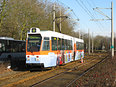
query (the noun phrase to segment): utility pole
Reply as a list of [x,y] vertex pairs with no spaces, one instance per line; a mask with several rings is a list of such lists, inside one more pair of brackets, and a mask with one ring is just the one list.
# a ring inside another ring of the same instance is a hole
[[113,45],[111,45],[112,53],[112,57],[114,57],[114,38],[113,25],[113,2],[111,2],[111,35],[112,39],[111,42],[112,40],[111,44]]
[[80,28],[79,30],[79,40],[80,38]]
[[55,5],[54,3],[53,10],[53,31],[55,31]]
[[90,32],[88,28],[88,35],[89,43],[88,52],[90,56]]
[[61,31],[61,6],[60,8],[60,33]]
[[[102,15],[106,17],[106,19],[91,19],[91,21],[98,21],[111,20],[111,48],[110,46],[111,50],[111,54],[113,58],[114,56],[114,37],[113,24],[113,2],[111,2],[111,8],[99,8],[97,7],[92,10],[95,10]],[[106,15],[101,11],[98,9],[111,9],[111,17],[110,17]]]
[[78,34],[79,34],[78,38],[80,39],[81,38],[80,35],[80,23],[78,23]]
[[93,52],[94,42],[93,33],[92,31],[92,54]]

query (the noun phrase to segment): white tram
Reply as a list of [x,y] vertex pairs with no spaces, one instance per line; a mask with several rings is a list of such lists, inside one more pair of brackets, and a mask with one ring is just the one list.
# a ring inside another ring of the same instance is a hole
[[26,48],[26,65],[31,66],[41,66],[41,65],[45,67],[51,67],[59,65],[73,61],[83,58],[84,58],[84,41],[81,39],[76,38],[71,36],[56,32],[52,31],[40,31],[40,29],[38,28],[32,28],[31,27],[30,32],[27,33]]

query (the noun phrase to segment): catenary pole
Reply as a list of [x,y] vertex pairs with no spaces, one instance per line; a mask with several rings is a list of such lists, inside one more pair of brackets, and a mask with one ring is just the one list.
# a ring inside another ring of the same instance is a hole
[[[110,45],[111,53],[112,57],[114,57],[114,37],[113,24],[113,0],[111,3],[111,8],[99,8],[97,7],[92,9],[95,10],[99,13],[107,18],[108,19],[92,19],[92,21],[105,20],[111,20],[111,47]],[[111,9],[111,18],[103,13],[103,12],[98,9]]]
[[92,54],[93,52],[94,42],[93,33],[92,31]]
[[61,6],[60,9],[60,33],[61,31],[61,19],[62,21],[61,16]]
[[88,35],[89,43],[89,47],[88,52],[90,56],[90,30],[88,28]]
[[80,24],[78,22],[78,26],[79,28],[78,28],[79,40],[81,37],[80,36]]
[[55,3],[53,6],[53,31],[55,31]]
[[114,57],[114,38],[113,25],[113,2],[111,2],[111,36],[112,40],[111,41],[111,45],[112,57]]

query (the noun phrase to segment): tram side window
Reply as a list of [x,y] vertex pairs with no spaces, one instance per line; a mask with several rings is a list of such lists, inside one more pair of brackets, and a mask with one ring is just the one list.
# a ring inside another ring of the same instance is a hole
[[53,37],[51,38],[52,40],[52,50],[57,50],[57,37]]
[[72,41],[70,40],[68,40],[68,50],[72,50]]
[[61,46],[62,42],[61,38],[58,38],[58,50],[61,50],[62,46],[62,44]]
[[69,50],[70,41],[68,39],[67,42],[67,50]]
[[82,49],[84,49],[84,43],[82,43]]
[[44,37],[42,49],[43,51],[47,51],[50,50],[50,44],[49,37]]
[[69,41],[65,40],[65,50],[68,50],[68,42]]
[[62,50],[65,50],[65,41],[66,40],[62,39]]
[[68,49],[72,50],[72,40],[70,40],[70,48]]
[[84,44],[82,43],[76,42],[76,44],[77,50],[81,50],[84,49]]
[[84,44],[82,43],[80,43],[80,47],[79,48],[80,50],[84,49]]
[[79,49],[80,44],[77,42],[76,43],[76,50],[80,50]]

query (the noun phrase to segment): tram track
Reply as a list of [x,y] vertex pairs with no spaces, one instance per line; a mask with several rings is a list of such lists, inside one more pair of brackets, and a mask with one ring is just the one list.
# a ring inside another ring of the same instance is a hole
[[[28,77],[25,78],[23,78],[23,75],[25,75],[26,74],[26,71],[25,74],[22,74],[22,77],[23,79],[22,79],[3,85],[4,87],[12,87],[12,86],[16,86],[22,83],[24,83],[41,76],[47,75],[47,74],[52,73],[53,71],[59,70],[60,73],[56,73],[57,75],[60,75],[61,72],[63,74],[65,72],[66,73],[66,72],[70,72],[74,70],[77,69],[77,67],[74,67],[74,69],[69,69],[75,65],[78,66],[78,68],[88,63],[90,63],[89,61],[93,62],[93,61],[95,61],[95,60],[92,60],[93,58],[91,58],[91,60],[89,60],[89,58],[86,58],[86,61],[87,63],[82,64],[79,66],[79,63],[77,63],[78,61],[76,61],[69,63],[63,66],[59,66],[53,69],[48,71],[42,71],[42,72],[39,72],[35,74],[31,72],[31,74],[30,74],[31,76],[28,75]],[[16,77],[20,77],[21,75],[18,75]],[[3,80],[5,80],[5,78],[7,79],[7,77],[5,77]],[[13,77],[15,79],[15,76]],[[48,78],[51,78],[51,77],[48,77]],[[27,74],[29,74],[28,72]],[[44,80],[46,80],[44,79]],[[80,60],[79,60],[80,61]],[[53,75],[54,76],[54,75]],[[2,80],[2,79],[1,80]],[[42,81],[42,80],[41,81]]]
[[[36,83],[30,86],[33,87],[37,87],[41,84],[45,83],[46,82],[59,76],[66,73],[71,72],[72,72],[72,71],[77,69],[77,67],[74,67],[74,68],[66,71],[53,76],[42,81]],[[95,59],[93,60],[91,60],[91,61],[84,64],[78,66],[78,68],[82,68],[80,67],[85,66],[97,60]],[[95,65],[96,65],[96,64],[95,63]],[[93,64],[93,66],[94,66],[94,65]],[[40,85],[40,87],[41,87],[41,86]],[[48,85],[48,87],[49,87],[49,86]]]
[[[51,69],[53,70],[43,72],[30,77],[20,80],[16,82],[14,82],[5,86],[5,87],[9,87],[15,85],[26,82],[27,81],[40,76],[47,74],[54,71],[54,70],[59,69],[64,69],[64,67],[72,66],[70,65],[74,66],[72,64],[75,62],[72,62],[64,66],[59,66],[54,69]],[[22,73],[17,75],[17,74],[14,76],[13,77],[11,76],[0,79],[1,80],[5,80],[9,78],[9,79],[12,78],[12,79],[18,76],[24,75],[25,74],[29,74],[29,71]],[[65,68],[65,69],[66,69],[67,68]]]
[[75,81],[79,79],[91,70],[93,69],[99,64],[105,61],[109,56],[110,55],[107,56],[103,59],[94,65],[92,66],[82,73],[75,79],[69,82],[69,84],[64,87],[70,87]]
[[7,76],[0,78],[0,81],[6,80],[12,78],[12,79],[19,76],[29,73],[31,72],[29,71],[24,72],[18,73],[14,75]]
[[4,86],[5,87],[10,87],[24,82],[32,79],[37,77],[48,73],[53,71],[55,70],[51,70],[49,71],[43,72],[32,76],[18,81],[16,82],[14,82]]
[[[46,82],[47,81],[59,76],[68,72],[72,72],[72,71],[77,69],[77,67],[77,66],[72,69],[70,69],[64,72],[62,72],[58,74],[44,80],[34,84],[29,87],[34,87],[38,86],[38,85]],[[79,68],[88,64],[97,60],[95,59],[90,62],[83,64],[79,66],[78,67]]]

